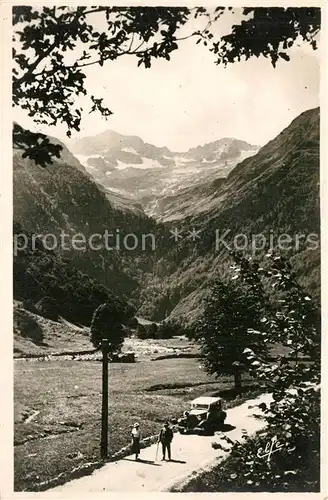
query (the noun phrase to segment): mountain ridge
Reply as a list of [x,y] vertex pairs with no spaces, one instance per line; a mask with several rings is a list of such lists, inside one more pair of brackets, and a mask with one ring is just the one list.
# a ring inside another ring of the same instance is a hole
[[184,153],[171,152],[166,146],[159,148],[145,142],[136,136],[125,136],[112,131],[108,131],[94,136],[80,139],[71,145],[72,151],[98,183],[105,187],[133,200],[142,205],[147,214],[156,218],[160,218],[161,214],[156,212],[158,203],[162,197],[171,196],[183,189],[197,184],[207,179],[213,181],[219,176],[224,177],[235,167],[238,162],[257,151],[257,147],[240,140],[232,138],[225,138],[190,149]]

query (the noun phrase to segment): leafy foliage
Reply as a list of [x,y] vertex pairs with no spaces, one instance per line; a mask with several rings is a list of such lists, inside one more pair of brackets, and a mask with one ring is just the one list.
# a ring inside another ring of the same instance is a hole
[[[303,407],[308,411],[309,425],[309,437],[298,429],[287,442],[281,438],[277,427],[270,427],[251,438],[245,433],[240,441],[235,443],[227,460],[218,467],[197,477],[188,484],[184,492],[264,492],[268,493],[279,492],[289,493],[294,492],[319,492],[320,453],[319,438],[320,400],[320,393],[315,391],[307,395],[306,405]],[[296,404],[304,404],[304,400],[298,400],[293,404],[289,405],[285,417],[284,427],[289,428],[289,421],[294,422],[295,415],[299,415]],[[279,450],[271,455],[269,462],[259,454],[259,450],[264,450],[267,443],[271,443],[271,438],[279,445]],[[229,449],[229,443],[225,442],[223,447]],[[302,422],[307,418],[304,414]],[[315,421],[315,427],[310,426]]]
[[[274,399],[279,402],[284,396],[286,391],[298,384],[305,387],[310,383],[314,386],[320,382],[320,366],[318,362],[320,355],[320,312],[308,295],[297,281],[289,262],[280,256],[268,254],[266,265],[262,266],[250,266],[248,261],[242,257],[237,257],[236,271],[241,282],[251,282],[256,286],[265,278],[269,279],[269,286],[281,292],[280,298],[277,303],[273,305],[267,316],[262,318],[262,322],[265,326],[263,334],[267,342],[277,341],[289,349],[288,356],[281,356],[279,364],[271,365],[265,362],[259,351],[247,348],[245,353],[251,362],[251,371],[259,378],[274,383]],[[303,366],[302,358],[312,361],[311,365]],[[296,363],[289,363],[289,359],[294,359]]]
[[162,339],[166,339],[171,338],[174,336],[181,335],[184,333],[181,327],[181,326],[171,319],[167,320],[160,323],[157,330],[155,334],[155,338]]
[[148,339],[149,338],[153,338],[154,334],[146,328],[146,326],[142,324],[138,324],[136,330],[136,337],[142,340]]
[[218,63],[227,64],[236,61],[240,61],[243,57],[247,60],[253,56],[258,57],[262,55],[269,58],[274,68],[279,58],[289,62],[290,58],[287,50],[292,47],[298,37],[304,41],[310,43],[313,49],[317,48],[315,36],[320,29],[320,9],[303,8],[299,10],[294,8],[278,8],[280,7],[266,8],[262,7],[260,8],[244,8],[244,16],[252,14],[250,18],[233,27],[231,33],[222,37],[219,42],[214,42],[213,47]]
[[[249,361],[249,373],[272,390],[272,401],[269,405],[265,403],[259,404],[268,427],[252,440],[246,436],[244,442],[238,442],[232,447],[231,456],[222,472],[217,470],[205,477],[203,485],[197,491],[219,491],[222,487],[226,491],[276,491],[319,491],[320,459],[320,314],[309,296],[298,283],[289,263],[277,255],[268,254],[263,265],[254,264],[240,255],[236,255],[235,276],[241,285],[254,287],[260,291],[262,280],[268,280],[270,288],[278,288],[285,297],[268,308],[266,317],[262,317],[264,341],[269,343],[276,339],[290,350],[289,354],[280,356],[273,364],[266,361],[257,346],[245,348],[244,353]],[[259,448],[265,449],[268,442],[279,442],[279,449],[269,461],[259,455]],[[262,303],[268,304],[265,296]]]
[[36,134],[24,129],[16,123],[14,123],[13,134],[14,134],[13,138],[15,146],[23,151],[22,158],[29,158],[39,165],[52,164],[53,162],[53,157],[59,158],[63,147],[59,144],[51,143],[49,138],[45,135],[40,133]]
[[149,324],[139,324],[136,330],[136,334],[138,338],[143,339],[168,339],[178,335],[182,335],[186,332],[181,328],[181,326],[171,319],[162,322],[158,324],[153,322]]
[[116,297],[112,296],[105,303],[100,305],[95,311],[91,323],[91,341],[96,348],[100,347],[102,338],[109,340],[109,353],[112,354],[120,350],[125,338],[125,331],[122,324],[126,323],[133,316],[134,312],[133,308]]
[[206,303],[203,314],[198,320],[196,328],[196,338],[201,342],[201,352],[205,359],[204,364],[208,371],[213,374],[234,374],[236,387],[240,385],[240,373],[245,370],[245,360],[244,349],[252,346],[257,348],[263,355],[267,354],[267,346],[262,340],[262,313],[263,309],[259,299],[259,294],[250,283],[245,287],[238,287],[233,284],[218,281],[214,286]]
[[[316,50],[316,36],[320,29],[320,8],[244,8],[242,22],[232,27],[232,32],[217,41],[213,27],[226,10],[223,6],[215,9],[171,7],[70,7],[60,6],[46,7],[14,6],[13,11],[14,38],[13,59],[13,104],[26,110],[36,123],[55,125],[60,122],[66,125],[68,138],[73,130],[80,131],[82,108],[77,105],[77,98],[81,95],[90,97],[90,112],[99,112],[106,118],[113,114],[102,99],[87,93],[85,67],[95,65],[103,66],[105,62],[115,60],[123,56],[135,56],[138,64],[150,69],[153,58],[163,58],[169,61],[172,52],[178,49],[183,38],[195,37],[196,43],[202,43],[212,51],[217,63],[227,64],[246,58],[263,56],[269,57],[274,67],[278,59],[289,60],[288,52],[299,36]],[[22,131],[14,124],[14,143],[26,145],[25,154],[44,167],[59,150],[47,144],[45,138],[40,135],[37,143],[31,143],[31,137],[22,137]],[[205,20],[205,29],[195,31],[183,37],[178,32],[188,21],[202,16]]]
[[158,329],[158,327],[156,323],[146,324],[141,324],[139,322],[136,328],[136,334],[137,338],[144,340],[147,339],[155,339],[156,337],[156,333]]

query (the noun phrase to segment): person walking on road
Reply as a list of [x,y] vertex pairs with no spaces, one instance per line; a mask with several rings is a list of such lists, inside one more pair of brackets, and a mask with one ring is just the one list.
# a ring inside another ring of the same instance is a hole
[[140,443],[141,435],[139,427],[139,423],[135,423],[132,430],[131,435],[132,438],[131,449],[132,454],[135,454],[135,460],[139,460],[140,448]]
[[166,452],[167,450],[168,460],[171,460],[171,443],[173,439],[173,431],[168,422],[165,422],[159,434],[158,441],[159,442],[161,442],[162,448],[162,453],[163,455],[162,460],[165,460]]

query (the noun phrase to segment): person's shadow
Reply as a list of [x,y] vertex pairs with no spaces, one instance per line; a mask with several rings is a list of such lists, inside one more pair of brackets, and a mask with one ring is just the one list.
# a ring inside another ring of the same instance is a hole
[[123,458],[123,460],[129,461],[137,463],[143,463],[149,465],[157,466],[161,466],[162,465],[154,462],[154,461],[142,459],[135,460],[127,458]]
[[186,464],[187,462],[185,461],[173,459],[169,459],[171,460],[168,460],[168,462],[178,463],[182,464]]

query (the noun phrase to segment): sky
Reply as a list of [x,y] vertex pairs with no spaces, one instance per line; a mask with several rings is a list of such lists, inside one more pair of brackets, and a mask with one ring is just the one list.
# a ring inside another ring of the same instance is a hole
[[[272,67],[270,60],[263,57],[250,59],[246,62],[234,63],[226,67],[215,65],[213,55],[205,46],[197,45],[193,39],[181,41],[179,49],[171,54],[171,61],[155,60],[150,69],[138,68],[136,59],[130,56],[120,58],[103,66],[88,67],[86,86],[90,93],[104,98],[104,104],[114,112],[107,121],[97,113],[84,114],[80,133],[72,134],[73,139],[97,134],[109,129],[128,135],[137,135],[146,142],[160,146],[166,146],[175,151],[181,151],[225,137],[233,137],[261,146],[276,136],[301,112],[319,105],[319,79],[320,75],[319,50],[313,51],[311,47],[300,44],[292,49],[290,62],[278,61],[276,69]],[[14,119],[27,128],[57,137],[69,145],[64,126],[50,127],[38,126],[20,110],[14,108]],[[225,33],[239,17],[239,12],[222,17],[217,26],[217,34]],[[193,31],[198,25],[187,25],[182,34]]]

